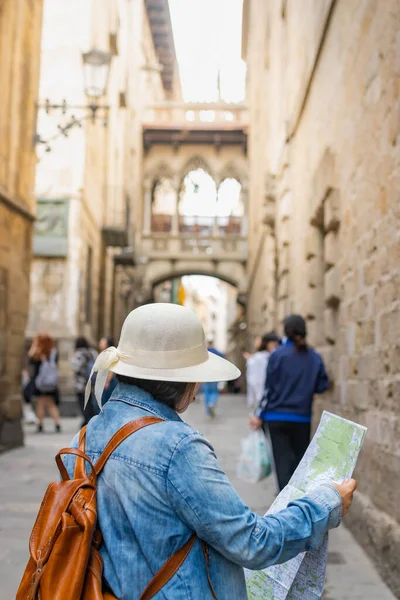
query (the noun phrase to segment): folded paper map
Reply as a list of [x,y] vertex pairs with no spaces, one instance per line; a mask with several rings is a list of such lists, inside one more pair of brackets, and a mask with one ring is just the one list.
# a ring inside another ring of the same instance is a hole
[[[287,486],[281,492],[267,513],[272,514],[284,509],[291,501],[306,495],[323,483],[338,482],[351,478],[367,430],[365,427],[324,411],[318,428],[303,458]],[[306,552],[283,564],[273,566],[261,571],[245,570],[248,598],[250,600],[319,600],[322,596],[325,581],[328,547],[328,535],[318,551]]]

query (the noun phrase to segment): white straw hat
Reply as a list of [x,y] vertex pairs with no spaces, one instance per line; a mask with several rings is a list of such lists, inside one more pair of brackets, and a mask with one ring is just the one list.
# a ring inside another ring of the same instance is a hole
[[[95,388],[96,399],[101,399],[108,371],[132,378],[178,382],[214,382],[234,380],[240,376],[240,370],[227,360],[213,353],[208,352],[202,325],[196,314],[186,307],[164,303],[157,303],[143,306],[136,309],[127,316],[123,325],[118,348],[112,347],[101,353],[96,360],[91,373],[98,372]],[[86,391],[86,402],[90,394],[90,379]]]

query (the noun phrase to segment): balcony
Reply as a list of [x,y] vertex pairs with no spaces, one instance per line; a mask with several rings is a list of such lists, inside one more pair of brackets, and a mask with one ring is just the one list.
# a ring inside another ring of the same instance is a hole
[[233,127],[246,127],[248,124],[248,110],[246,106],[242,104],[226,103],[192,103],[164,102],[147,107],[144,116],[144,123],[147,125],[181,126],[212,127],[226,128]]
[[153,214],[151,221],[151,232],[156,234],[165,233],[171,233],[195,236],[209,236],[216,237],[228,235],[235,235],[239,236],[244,233],[245,220],[243,217],[231,216],[223,217],[225,216],[210,217],[204,216],[179,216],[177,221],[178,229],[174,233],[174,219],[173,215],[163,214]]
[[153,214],[151,217],[151,231],[157,233],[168,233],[172,231],[173,216],[166,214]]
[[246,235],[247,225],[247,217],[228,216],[224,217],[220,216],[192,216],[153,214],[151,223],[152,231],[144,234],[142,238],[142,246],[141,253],[151,260],[179,259],[245,261],[247,256],[247,239]]
[[221,236],[230,235],[241,235],[243,225],[244,221],[243,217],[227,216],[229,217],[190,217],[186,216],[184,217],[180,217],[179,230],[181,233],[193,235]]

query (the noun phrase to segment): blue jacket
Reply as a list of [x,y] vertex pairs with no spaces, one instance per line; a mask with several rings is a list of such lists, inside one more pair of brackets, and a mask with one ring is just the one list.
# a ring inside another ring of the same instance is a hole
[[298,350],[295,345],[289,342],[272,353],[268,362],[265,392],[258,411],[259,418],[266,420],[311,420],[313,397],[326,391],[329,385],[329,381],[322,358],[317,352],[310,348],[303,350]]
[[[307,497],[291,502],[287,509],[267,517],[261,517],[249,509],[241,500],[221,468],[210,443],[198,432],[182,421],[174,410],[153,399],[151,395],[133,386],[119,384],[101,413],[90,421],[88,426],[86,452],[92,460],[96,460],[113,434],[126,423],[143,416],[158,416],[166,420],[138,431],[122,443],[108,461],[97,482],[98,519],[104,542],[100,550],[104,561],[104,576],[115,595],[121,600],[137,600],[152,577],[171,555],[185,544],[194,532],[209,544],[211,579],[219,600],[243,600],[247,598],[243,568],[258,569],[286,561],[302,551],[319,548],[328,529],[339,525],[341,518],[341,500],[337,491],[329,485],[322,485]],[[178,572],[156,596],[154,600],[212,600],[201,544],[198,539]],[[74,456],[64,458],[69,474],[73,472]],[[76,437],[72,446],[78,446]]]

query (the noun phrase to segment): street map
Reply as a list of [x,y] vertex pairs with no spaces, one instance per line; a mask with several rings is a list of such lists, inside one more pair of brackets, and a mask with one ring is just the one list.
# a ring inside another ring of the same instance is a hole
[[[324,411],[318,428],[303,458],[288,484],[279,495],[266,514],[272,514],[284,509],[290,502],[311,492],[323,483],[340,482],[352,476],[366,432],[365,427]],[[322,545],[317,551],[306,552],[283,564],[271,566],[261,571],[245,570],[248,600],[321,600],[324,586],[328,551],[328,534]]]

